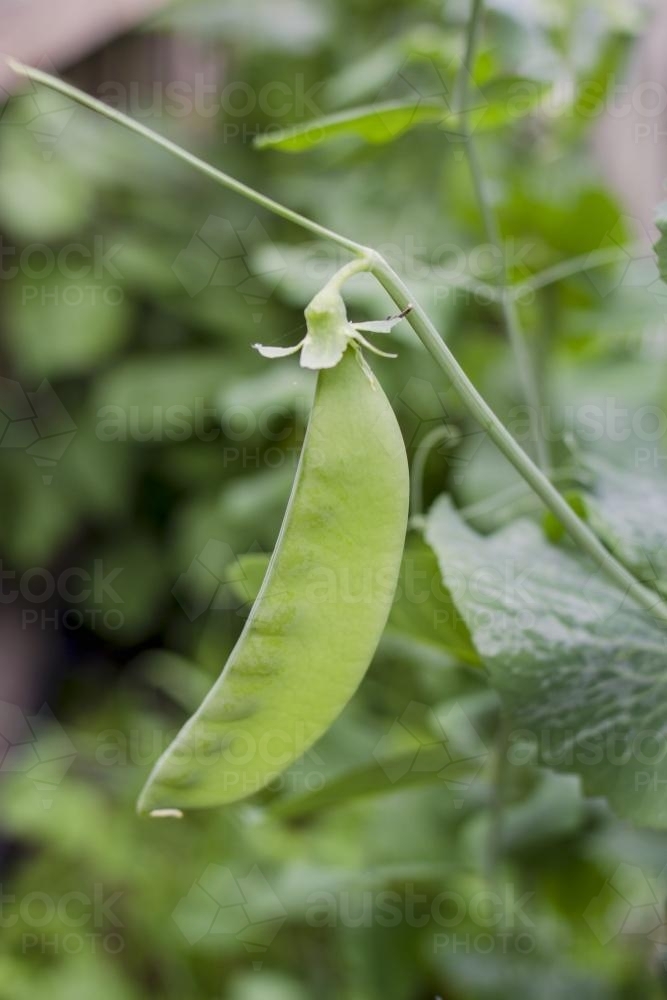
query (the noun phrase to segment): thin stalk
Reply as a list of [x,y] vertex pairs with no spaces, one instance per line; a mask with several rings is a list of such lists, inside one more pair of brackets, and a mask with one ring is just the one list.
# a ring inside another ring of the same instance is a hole
[[502,280],[503,290],[500,304],[507,335],[515,361],[522,392],[528,408],[532,439],[538,464],[545,471],[550,468],[549,450],[541,426],[541,410],[539,390],[533,365],[521,325],[515,298],[508,290],[509,279],[500,231],[488,196],[473,137],[469,129],[468,94],[476,46],[483,10],[483,0],[474,0],[468,25],[465,56],[459,73],[457,93],[458,107],[462,130],[465,136],[466,150],[474,192],[488,242],[499,251],[503,262]]
[[26,66],[11,58],[7,58],[8,65],[17,75],[26,77],[51,89],[160,146],[179,159],[215,181],[269,211],[323,238],[335,243],[356,255],[365,255],[366,249],[358,243],[339,234],[294,211],[220,170],[135,120],[61,80],[38,69]]
[[424,483],[426,463],[433,447],[438,443],[445,442],[451,446],[460,440],[460,435],[457,431],[443,423],[429,431],[420,442],[413,457],[411,472],[411,522],[415,527],[423,521],[424,511]]
[[657,618],[667,624],[667,605],[652,591],[645,587],[609,552],[585,523],[580,519],[547,478],[518,444],[471,382],[441,337],[421,305],[415,302],[402,280],[379,253],[324,227],[278,203],[201,160],[137,122],[54,77],[11,60],[10,65],[15,72],[58,92],[152,141],[223,186],[244,196],[277,215],[305,229],[342,246],[365,261],[364,269],[368,269],[385,289],[401,311],[406,311],[406,318],[421,341],[457,391],[472,417],[478,422],[510,462],[585,553],[606,573],[607,577]]
[[558,263],[535,274],[529,278],[509,288],[509,293],[513,299],[519,299],[528,292],[532,292],[560,281],[576,274],[608,265],[614,263],[619,263],[635,257],[636,252],[646,248],[641,244],[633,244],[625,248],[619,247],[605,247]]
[[640,605],[667,624],[667,607],[654,592],[644,586],[612,555],[598,538],[578,516],[554,487],[546,476],[531,460],[507,430],[465,374],[421,306],[410,299],[409,291],[395,271],[377,254],[370,269],[400,309],[412,301],[412,309],[406,318],[419,338],[442,370],[447,374],[451,382],[470,412],[547,507],[556,517],[579,547],[604,571],[609,578]]
[[508,276],[504,258],[504,253],[494,217],[490,209],[477,159],[477,154],[472,137],[467,138],[467,153],[477,201],[480,206],[487,238],[492,245],[498,249],[503,256],[503,285],[499,302],[508,339],[515,361],[522,393],[529,411],[529,422],[538,465],[544,470],[549,470],[551,464],[548,446],[542,431],[541,422],[541,404],[538,384],[533,362],[529,352],[518,312],[517,301],[518,296],[514,295],[508,284]]
[[340,292],[345,282],[352,277],[369,269],[369,258],[365,253],[355,259],[346,263],[334,273],[327,283],[325,287]]
[[[456,108],[461,115],[464,126],[467,126],[467,116],[466,109],[468,101],[469,85],[477,43],[478,35],[481,24],[481,16],[483,4],[483,0],[472,0],[471,13],[468,22],[466,37],[466,46],[463,61],[459,69],[456,90]],[[463,130],[468,132],[467,127]]]

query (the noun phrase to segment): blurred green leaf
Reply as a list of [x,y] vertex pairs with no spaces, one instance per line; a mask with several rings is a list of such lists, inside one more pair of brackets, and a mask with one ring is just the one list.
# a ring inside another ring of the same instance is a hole
[[417,534],[412,534],[408,539],[404,553],[395,601],[390,616],[388,627],[390,631],[395,631],[430,645],[436,645],[463,662],[476,666],[480,665],[480,658],[473,644],[466,624],[442,581],[437,559],[431,548]]
[[585,503],[591,525],[612,551],[643,581],[662,590],[667,590],[667,495],[664,480],[657,476],[643,475],[635,469],[622,469],[614,466],[603,458],[588,454],[584,459],[584,467],[594,476],[590,492],[586,494]]
[[210,351],[149,354],[128,357],[98,377],[95,382],[93,403],[96,413],[98,437],[105,443],[133,441],[139,443],[149,442],[165,444],[199,438],[208,442],[218,440],[221,432],[215,426],[216,419],[215,396],[227,379],[219,353]]
[[83,599],[80,607],[82,616],[94,630],[113,642],[130,644],[144,639],[157,627],[160,609],[164,605],[166,584],[159,547],[149,536],[136,534],[127,539],[117,538],[102,547],[96,547],[85,561],[90,584],[82,589]]
[[440,101],[413,100],[387,102],[344,111],[317,119],[308,123],[266,133],[255,140],[255,145],[260,149],[273,148],[288,152],[301,152],[336,138],[353,136],[374,144],[390,142],[414,127],[426,123],[442,123],[448,120],[454,121],[454,117],[445,104]]
[[[384,758],[381,762],[375,761],[337,776],[315,791],[279,800],[270,807],[271,815],[281,819],[299,819],[308,815],[344,805],[355,799],[371,796],[393,794],[419,785],[440,784],[443,796],[457,798],[457,793],[446,787],[442,774],[443,768],[447,766],[446,745],[434,744],[424,748],[415,767],[415,751]],[[464,765],[457,770],[457,777],[462,783],[473,779],[479,770],[472,763],[468,770]],[[486,799],[486,793],[478,784],[473,802],[478,805]]]
[[[437,124],[439,128],[457,135],[461,132],[460,118],[442,99],[428,99],[419,97],[400,101],[378,103],[336,113],[304,124],[267,133],[254,140],[259,149],[273,148],[288,152],[301,152],[336,138],[354,136],[372,144],[381,144],[395,140],[411,129],[423,124]],[[519,119],[534,109],[548,89],[548,85],[518,77],[493,80],[479,91],[478,105],[469,109],[469,128],[474,129],[495,129]]]
[[495,829],[493,815],[489,813],[479,813],[470,818],[465,834],[469,850],[475,852],[475,864],[482,866],[491,837],[500,857],[514,854],[525,855],[532,851],[542,850],[558,841],[574,836],[587,818],[586,803],[581,793],[579,779],[572,775],[561,775],[548,771],[540,772],[534,785],[521,801],[506,803]]
[[429,513],[426,536],[438,557],[443,579],[451,586],[453,599],[466,619],[475,643],[510,716],[516,758],[537,759],[555,769],[581,774],[587,794],[605,795],[618,813],[638,823],[658,827],[667,826],[667,809],[656,789],[667,776],[661,724],[655,724],[658,685],[664,659],[664,634],[647,613],[635,607],[586,561],[547,544],[534,524],[518,521],[487,539],[473,533],[443,496]]
[[667,283],[667,202],[663,202],[657,207],[655,223],[660,233],[660,235],[654,246],[660,275],[662,281]]
[[121,286],[106,280],[69,279],[56,272],[46,278],[32,278],[25,272],[11,284],[5,310],[8,338],[17,369],[24,374],[51,378],[85,373],[110,356],[126,341],[130,331],[131,307]]

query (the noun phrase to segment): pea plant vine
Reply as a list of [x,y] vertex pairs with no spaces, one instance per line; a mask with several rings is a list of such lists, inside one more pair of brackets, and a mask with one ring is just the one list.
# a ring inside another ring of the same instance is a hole
[[[273,773],[256,757],[239,765],[198,766],[196,749],[225,746],[239,721],[257,737],[282,729],[292,734],[280,766],[287,767],[327,730],[354,693],[370,663],[391,612],[408,524],[409,480],[406,452],[393,410],[371,371],[369,357],[382,351],[375,340],[404,318],[474,418],[572,541],[570,547],[555,545],[533,521],[518,521],[486,538],[474,533],[445,495],[422,513],[422,454],[413,471],[413,527],[435,555],[445,589],[469,626],[470,657],[484,667],[503,704],[507,725],[523,737],[540,764],[579,773],[588,794],[605,796],[618,813],[648,825],[667,826],[667,808],[654,783],[639,779],[640,770],[661,782],[667,775],[664,755],[641,761],[631,752],[611,762],[602,745],[610,732],[628,749],[642,732],[658,743],[664,735],[667,701],[662,701],[666,608],[661,581],[650,576],[638,555],[637,525],[614,522],[609,469],[595,468],[601,490],[582,505],[572,505],[552,482],[549,453],[539,428],[540,396],[517,305],[522,287],[512,287],[505,272],[503,287],[488,290],[500,307],[531,422],[535,461],[524,451],[473,384],[423,308],[388,261],[374,249],[326,227],[250,187],[132,119],[47,73],[10,61],[14,72],[49,88],[149,140],[226,189],[349,253],[351,258],[307,305],[305,339],[289,348],[254,345],[272,363],[298,350],[302,367],[318,371],[316,393],[300,463],[279,538],[248,621],[217,683],[157,764],[140,797],[139,810],[156,815],[179,815],[182,809],[223,805],[261,790]],[[474,0],[458,82],[452,124],[463,142],[488,242],[501,249],[502,239],[489,199],[475,144],[467,94],[483,8],[482,0]],[[348,319],[343,293],[345,281],[363,271],[373,276],[395,303],[396,317],[355,324]],[[258,145],[297,150],[367,120],[372,111],[362,109],[273,134]],[[510,560],[526,575],[528,596],[509,589],[461,588],[456,582]],[[360,581],[370,561],[375,582],[366,603],[346,603],[335,583],[342,573]],[[566,262],[525,282],[526,289],[541,287],[582,266],[601,266],[615,258],[605,249],[593,260]],[[304,584],[310,572],[326,570],[331,586],[316,594]],[[446,112],[428,107],[432,120],[441,123]],[[446,428],[432,433],[431,442],[448,433]],[[573,743],[589,752],[572,755]],[[549,748],[537,737],[550,733]]]

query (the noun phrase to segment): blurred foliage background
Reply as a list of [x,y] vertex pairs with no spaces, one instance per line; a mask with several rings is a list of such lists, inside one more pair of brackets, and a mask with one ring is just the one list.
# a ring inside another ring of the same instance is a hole
[[[611,998],[663,996],[663,837],[615,821],[602,802],[583,799],[576,780],[525,767],[506,780],[502,825],[496,825],[496,706],[463,628],[436,592],[421,610],[398,605],[371,669],[356,698],[311,755],[250,803],[172,821],[138,819],[133,804],[151,763],[216,676],[243,624],[262,557],[275,543],[303,437],[313,383],[292,360],[269,364],[250,349],[253,342],[295,344],[303,330],[303,307],[340,259],[290,226],[220,189],[137,137],[36,87],[9,100],[0,117],[0,229],[2,233],[3,483],[1,506],[3,677],[1,997],[130,1000],[142,996],[199,1000],[495,998]],[[496,303],[465,284],[464,273],[496,286],[503,275],[477,251],[486,241],[460,141],[426,124],[382,145],[347,137],[299,155],[253,149],[254,136],[351,105],[403,97],[420,73],[450,87],[463,44],[467,3],[298,0],[182,0],[66,70],[71,80],[277,199],[387,254],[425,306],[468,373],[504,420],[519,432],[521,392]],[[643,227],[606,187],[589,139],[605,114],[605,97],[648,24],[646,10],[624,3],[494,0],[486,17],[475,81],[519,74],[544,86],[545,97],[530,116],[478,136],[479,149],[517,283],[567,259],[620,247],[617,264],[573,273],[523,296],[520,309],[539,368],[553,457],[566,487],[582,406],[613,401],[630,411],[664,404],[664,301]],[[401,422],[411,461],[427,435],[446,418],[456,437],[425,460],[425,500],[448,489],[478,527],[490,528],[535,505],[406,329],[394,338],[400,360],[373,362]],[[444,724],[453,763],[479,759],[479,773],[452,781],[417,755],[441,741]],[[369,279],[350,284],[350,313],[364,320],[387,315],[392,307]],[[432,579],[437,573],[416,539],[409,539],[408,562]],[[632,440],[613,441],[615,460],[630,456]],[[586,446],[609,451],[609,437],[591,435]]]

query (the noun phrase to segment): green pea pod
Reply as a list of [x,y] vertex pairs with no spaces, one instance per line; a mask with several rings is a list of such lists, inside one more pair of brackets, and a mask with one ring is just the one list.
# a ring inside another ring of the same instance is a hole
[[394,413],[383,391],[362,365],[356,348],[348,347],[337,367],[320,371],[312,410],[298,470],[281,532],[263,583],[243,631],[221,675],[202,704],[157,763],[139,799],[138,811],[169,815],[180,809],[219,806],[252,795],[283,771],[325,732],[353,695],[369,665],[385,625],[396,587],[407,524],[409,481],[405,449]]

